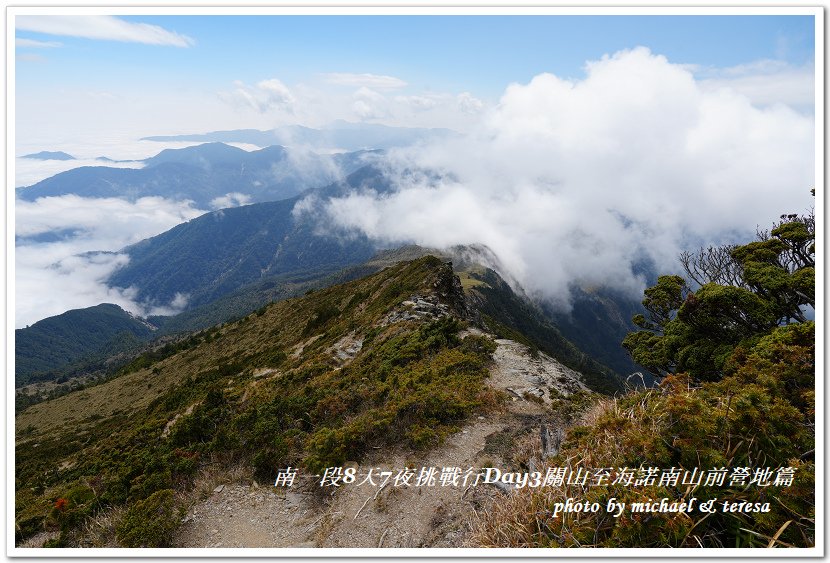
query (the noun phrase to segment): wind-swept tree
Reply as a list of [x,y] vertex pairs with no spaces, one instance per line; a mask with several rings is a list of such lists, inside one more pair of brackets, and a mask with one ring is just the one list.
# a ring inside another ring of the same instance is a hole
[[697,380],[719,380],[723,375],[724,365],[738,346],[751,347],[763,336],[777,327],[807,320],[806,310],[815,306],[815,220],[812,212],[807,215],[785,215],[768,231],[758,231],[755,241],[740,246],[724,245],[681,254],[680,260],[689,280],[697,286],[695,290],[681,275],[661,276],[655,285],[645,290],[644,306],[647,314],[634,316],[633,322],[642,330],[629,334],[622,343],[635,361],[659,377],[672,372],[687,372]]

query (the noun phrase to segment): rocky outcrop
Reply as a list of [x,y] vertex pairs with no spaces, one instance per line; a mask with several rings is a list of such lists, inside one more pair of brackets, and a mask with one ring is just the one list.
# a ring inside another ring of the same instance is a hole
[[441,269],[437,278],[433,285],[437,297],[445,304],[449,306],[456,315],[462,318],[470,320],[471,314],[471,310],[468,306],[464,291],[459,278],[455,274],[452,266],[452,262],[446,262]]

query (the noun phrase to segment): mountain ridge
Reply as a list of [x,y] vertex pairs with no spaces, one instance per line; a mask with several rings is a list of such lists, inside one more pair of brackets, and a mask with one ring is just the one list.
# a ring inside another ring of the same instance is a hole
[[431,139],[451,137],[458,134],[452,130],[444,128],[422,128],[392,127],[379,124],[353,123],[339,120],[318,129],[297,125],[282,126],[272,130],[242,129],[190,134],[166,135],[145,137],[140,140],[163,142],[178,141],[203,142],[234,142],[265,146],[276,144],[292,146],[306,146],[316,150],[340,150],[353,151],[365,149],[386,149],[410,145]]
[[247,151],[221,143],[208,143],[190,147],[163,150],[154,156],[144,160],[145,166],[141,168],[118,168],[106,166],[82,166],[60,173],[29,186],[15,189],[16,197],[31,202],[38,198],[73,194],[85,197],[117,197],[134,201],[140,197],[157,196],[175,200],[190,200],[198,207],[208,209],[229,206],[223,202],[231,196],[243,201],[258,202],[273,201],[293,197],[309,189],[321,187],[341,179],[380,156],[378,150],[361,150],[332,155],[321,155],[314,152],[290,149],[280,146],[271,146],[254,151]]
[[[215,462],[242,464],[250,482],[271,483],[281,467],[290,466],[313,472],[333,465],[374,464],[385,451],[402,464],[415,459],[431,464],[514,462],[515,444],[558,422],[552,411],[565,400],[580,401],[589,396],[581,377],[542,353],[532,357],[524,345],[483,332],[462,283],[447,260],[428,255],[411,261],[393,264],[369,276],[267,306],[239,320],[196,333],[168,353],[132,365],[105,383],[31,406],[16,417],[16,544],[37,540],[51,545],[162,547],[173,543],[172,532],[183,524],[177,508],[171,521],[165,508],[148,517],[138,516],[143,506],[161,501],[186,511],[201,500],[198,491]],[[414,490],[402,497],[416,506],[415,518],[430,520],[451,508],[453,516],[440,521],[460,523],[468,502],[490,502],[494,495],[474,491],[470,500],[449,505],[434,495],[416,495]],[[104,541],[81,524],[94,517],[114,522]],[[235,486],[233,469],[222,464],[223,483]],[[54,498],[63,499],[71,518],[54,511]],[[340,500],[355,511],[362,500],[348,495]],[[316,503],[314,512],[329,513],[326,503]],[[367,508],[374,521],[386,511]],[[389,536],[391,545],[402,545],[403,537]],[[437,541],[435,534],[423,536],[430,546]],[[391,496],[388,501],[393,507],[404,501]],[[166,532],[150,532],[163,522]],[[209,485],[216,495],[225,486]],[[444,533],[456,525],[436,526]],[[191,545],[181,538],[175,545]]]
[[76,158],[69,154],[62,151],[40,151],[40,152],[23,155],[21,158],[33,159],[38,160],[76,160]]

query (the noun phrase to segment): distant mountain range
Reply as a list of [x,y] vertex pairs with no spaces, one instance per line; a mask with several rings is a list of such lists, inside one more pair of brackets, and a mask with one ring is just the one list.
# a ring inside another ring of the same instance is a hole
[[[233,206],[233,202],[256,203],[290,198],[308,189],[321,187],[342,179],[356,170],[381,158],[384,150],[458,135],[453,130],[392,127],[376,124],[360,124],[338,121],[318,130],[301,126],[285,126],[269,131],[246,129],[182,135],[147,137],[143,140],[173,142],[199,142],[204,144],[178,149],[167,149],[145,160],[117,160],[102,156],[95,159],[104,165],[78,167],[43,180],[33,185],[16,189],[16,196],[29,202],[42,197],[75,194],[84,197],[119,197],[133,201],[145,196],[159,196],[176,200],[189,200],[202,209],[216,209]],[[76,160],[65,152],[43,151],[23,157],[31,159]],[[244,143],[264,147],[259,150],[247,151],[225,143]],[[142,168],[115,168],[105,164],[144,163]]]
[[281,146],[272,146],[251,152],[220,143],[209,143],[181,149],[167,149],[146,160],[144,168],[81,167],[57,174],[32,186],[17,189],[16,194],[20,199],[32,201],[40,197],[74,194],[86,197],[117,197],[132,200],[147,196],[160,196],[177,200],[191,200],[200,208],[218,208],[230,206],[229,194],[241,201],[258,202],[273,201],[292,197],[308,189],[323,186],[336,181],[379,157],[379,151],[361,151],[332,155],[322,155],[307,151],[287,149]]
[[73,156],[61,151],[41,151],[41,152],[24,155],[22,158],[32,159],[39,160],[60,160],[64,161],[69,160],[77,160]]
[[370,149],[384,149],[406,146],[434,139],[451,137],[459,134],[449,129],[435,128],[431,129],[421,128],[390,127],[378,124],[352,123],[340,120],[320,129],[309,128],[297,125],[285,126],[270,130],[244,129],[191,134],[146,137],[141,140],[170,142],[169,141],[244,143],[265,147],[278,144],[290,147],[306,147],[316,150],[325,150],[354,151]]

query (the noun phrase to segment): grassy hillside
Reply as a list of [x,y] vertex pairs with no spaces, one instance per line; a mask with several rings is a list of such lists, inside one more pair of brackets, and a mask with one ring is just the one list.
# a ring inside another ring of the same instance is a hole
[[[28,406],[66,393],[79,387],[98,384],[111,378],[136,355],[154,349],[175,347],[173,343],[187,337],[192,332],[206,329],[215,325],[236,320],[273,302],[299,296],[308,292],[368,276],[402,261],[413,260],[432,253],[448,260],[453,259],[464,290],[490,317],[490,325],[506,336],[520,340],[536,349],[540,349],[583,372],[591,388],[604,393],[612,393],[619,389],[619,377],[605,366],[586,358],[584,336],[589,333],[589,344],[596,344],[595,349],[621,348],[616,340],[600,330],[592,331],[587,327],[573,337],[559,332],[572,325],[552,324],[544,312],[528,301],[518,296],[493,272],[460,255],[462,249],[449,255],[416,246],[406,246],[379,252],[366,262],[333,272],[326,268],[270,276],[244,286],[215,300],[169,317],[152,317],[147,320],[158,329],[151,336],[155,342],[139,338],[121,339],[118,347],[109,346],[95,354],[88,353],[81,360],[69,362],[53,361],[41,384],[20,389],[16,398],[17,412]],[[144,355],[156,361],[162,351]],[[490,286],[482,279],[485,275],[494,278]],[[55,380],[69,382],[56,385]]]
[[[197,333],[170,355],[151,355],[127,367],[121,376],[106,383],[30,407],[16,418],[16,486],[15,517],[17,542],[43,529],[61,530],[61,537],[52,545],[78,545],[83,521],[107,507],[127,507],[117,529],[122,545],[161,546],[168,540],[182,499],[173,492],[187,490],[200,466],[212,461],[235,459],[251,464],[262,477],[272,479],[277,468],[292,465],[315,469],[359,459],[369,447],[403,443],[418,448],[438,442],[471,412],[481,412],[496,405],[501,399],[484,385],[492,342],[480,336],[459,337],[466,313],[460,287],[449,266],[433,256],[398,265],[365,278],[264,307],[241,320]],[[419,312],[406,302],[416,295],[432,305]]]

